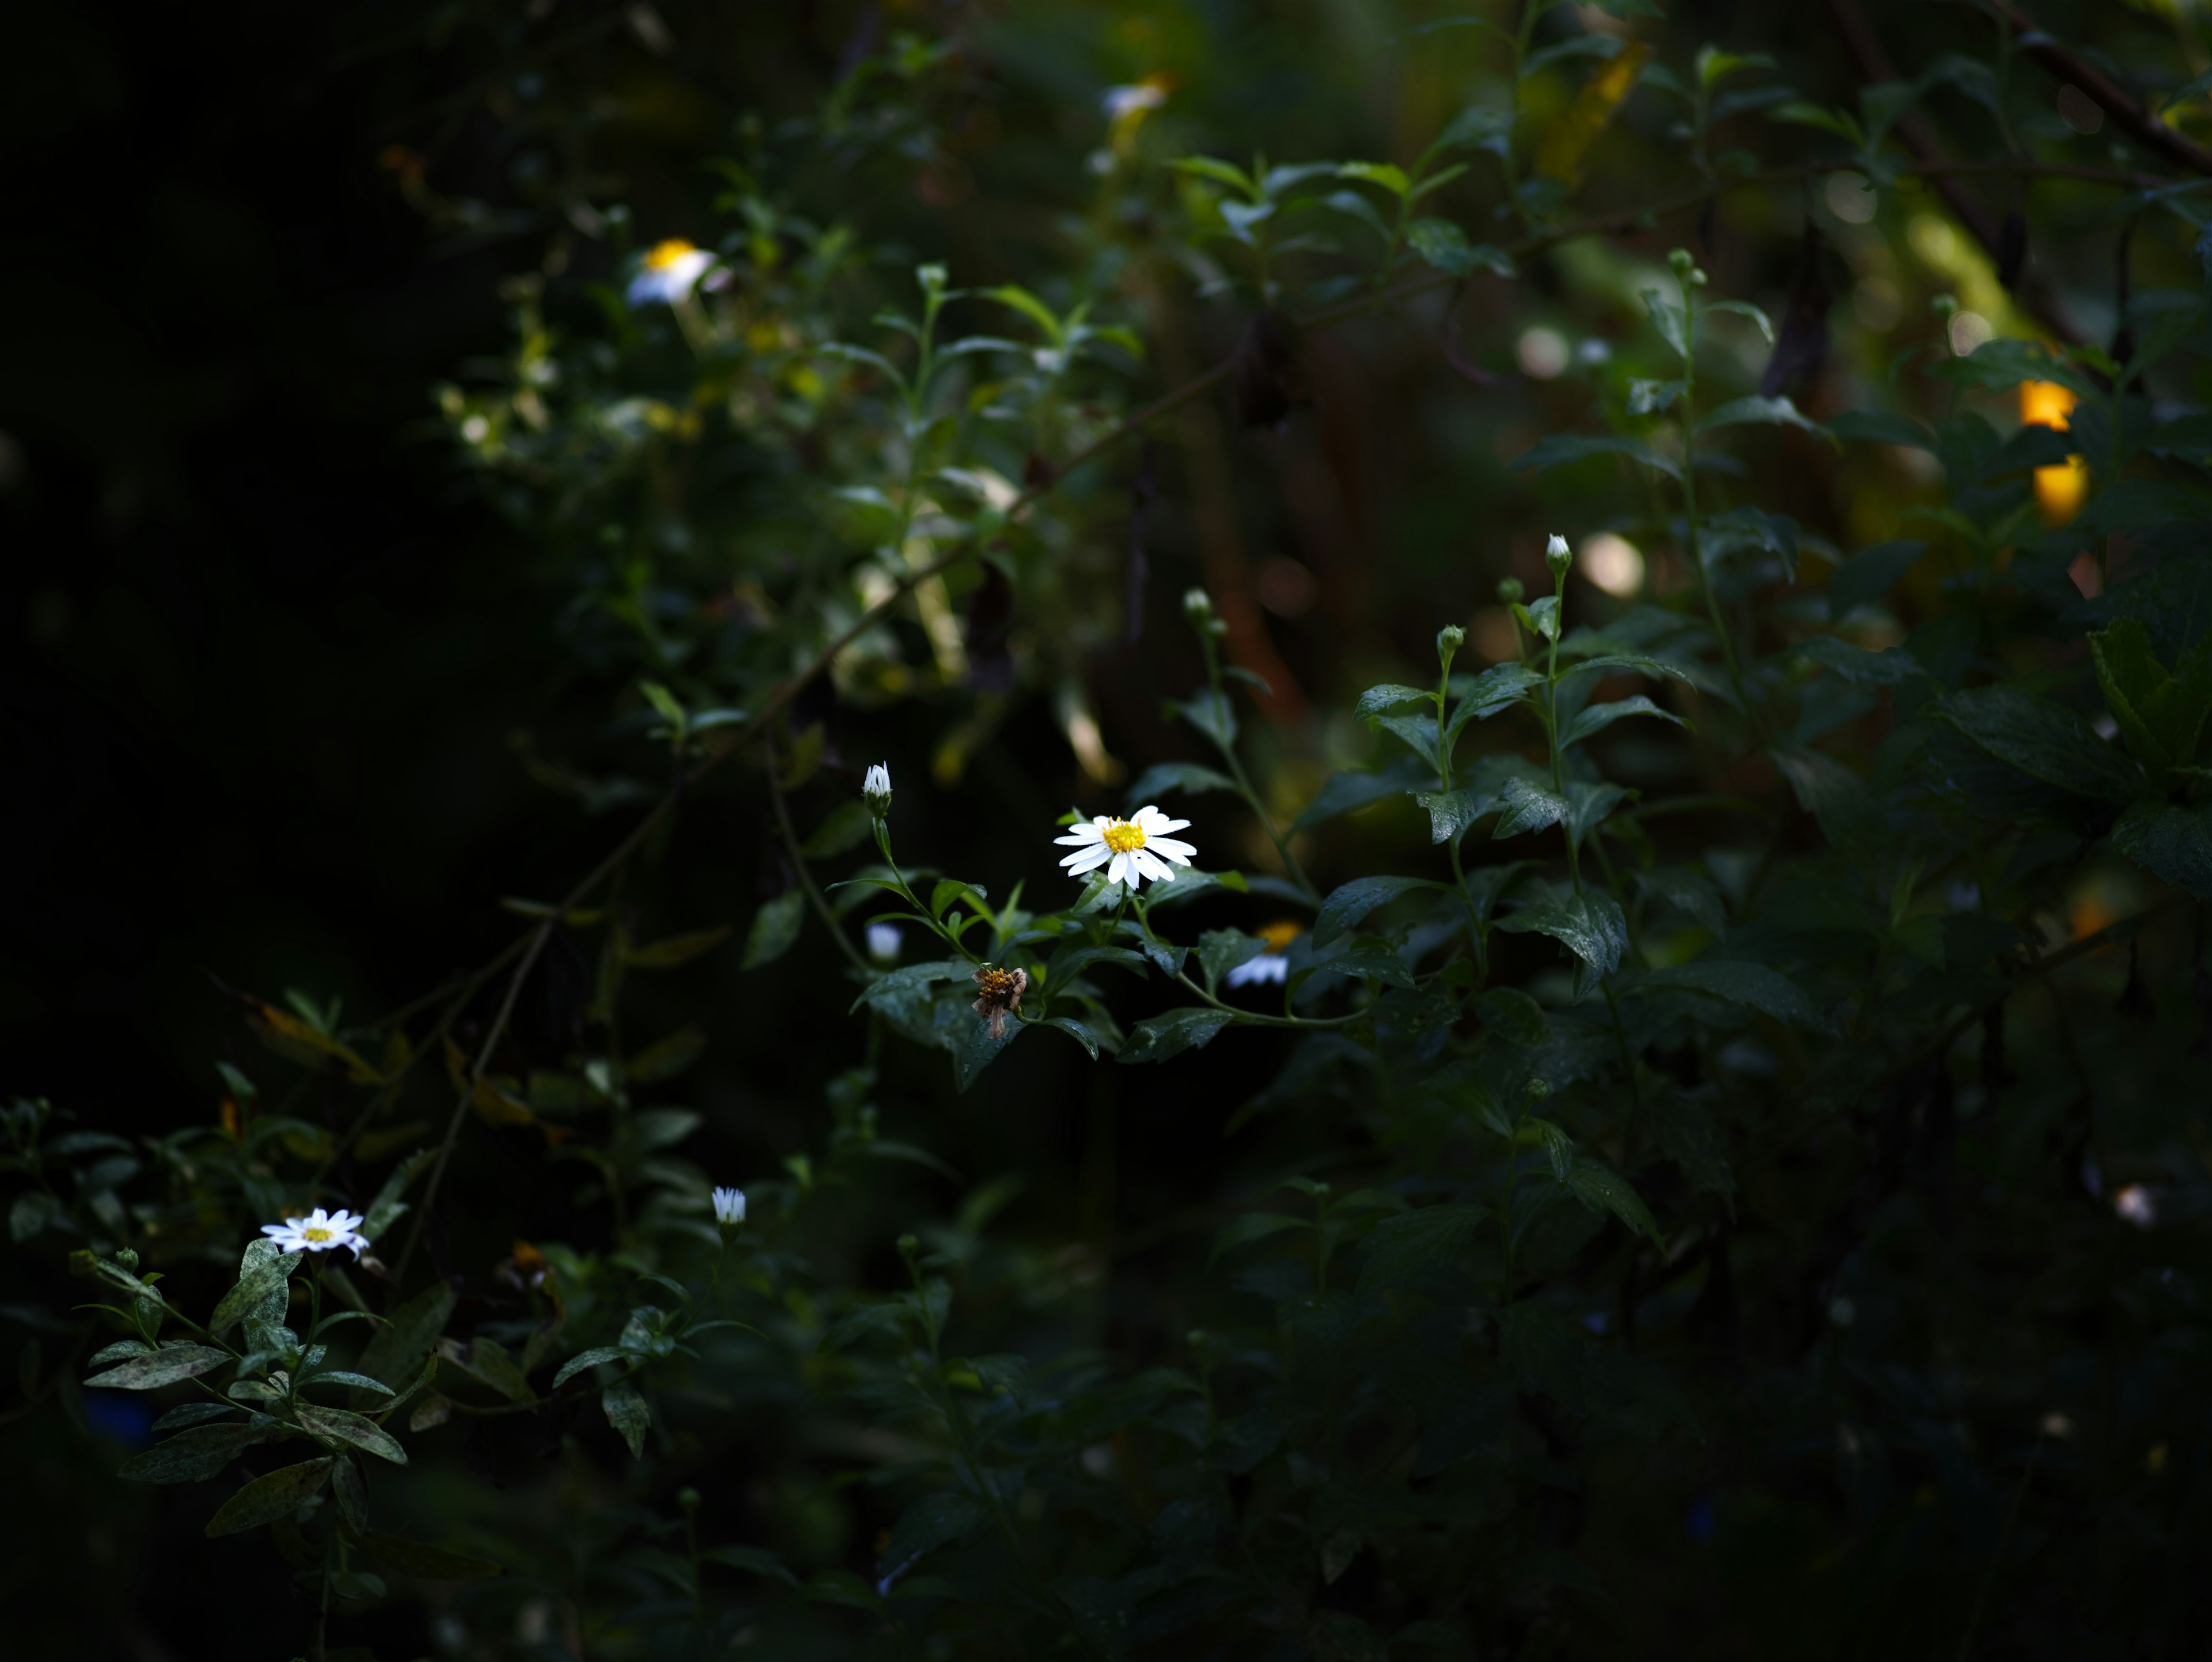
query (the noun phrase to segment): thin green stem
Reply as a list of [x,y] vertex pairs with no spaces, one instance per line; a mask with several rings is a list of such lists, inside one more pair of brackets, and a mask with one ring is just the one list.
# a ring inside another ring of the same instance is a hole
[[872,978],[876,971],[849,939],[815,882],[790,816],[780,778],[774,740],[768,740],[766,776],[776,821],[798,879],[809,904],[847,959],[866,977]]

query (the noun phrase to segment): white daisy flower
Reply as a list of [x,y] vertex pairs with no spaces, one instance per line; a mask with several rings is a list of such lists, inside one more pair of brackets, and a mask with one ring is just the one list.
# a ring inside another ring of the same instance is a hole
[[640,271],[627,288],[626,300],[633,308],[656,303],[672,304],[686,298],[714,263],[715,256],[680,238],[660,241],[645,254]]
[[895,963],[899,957],[902,943],[902,932],[896,925],[886,922],[873,922],[867,926],[866,937],[867,950],[871,958],[878,963],[886,964]]
[[1161,107],[1167,100],[1167,88],[1155,79],[1109,88],[1102,97],[1102,107],[1111,122],[1123,122],[1132,117]]
[[1280,953],[1263,953],[1231,969],[1223,979],[1224,986],[1231,989],[1267,983],[1282,984],[1287,980],[1288,959]]
[[888,816],[892,799],[892,791],[886,764],[878,764],[868,766],[862,784],[862,794],[874,817],[879,821]]
[[1289,963],[1284,951],[1303,930],[1296,922],[1282,921],[1265,925],[1257,933],[1268,944],[1268,950],[1230,970],[1224,979],[1224,986],[1232,989],[1250,985],[1285,983]]
[[2140,1229],[2150,1229],[2157,1221],[2158,1209],[2154,1196],[2149,1189],[2141,1184],[2129,1184],[2115,1192],[2112,1201],[2114,1211],[2119,1218]]
[[366,1219],[342,1208],[334,1213],[318,1208],[303,1218],[288,1218],[282,1222],[261,1227],[261,1233],[275,1240],[285,1252],[322,1252],[343,1246],[359,1257],[372,1243],[357,1231]]
[[1071,827],[1071,834],[1054,839],[1055,844],[1077,849],[1059,863],[1073,875],[1080,876],[1105,865],[1109,883],[1135,890],[1142,879],[1150,878],[1157,883],[1173,882],[1176,874],[1169,862],[1187,867],[1196,852],[1194,846],[1166,835],[1190,825],[1187,819],[1171,819],[1149,803],[1127,819],[1102,816]]
[[744,1223],[746,1215],[746,1197],[741,1190],[732,1187],[715,1187],[711,1195],[718,1224],[726,1227],[734,1227]]

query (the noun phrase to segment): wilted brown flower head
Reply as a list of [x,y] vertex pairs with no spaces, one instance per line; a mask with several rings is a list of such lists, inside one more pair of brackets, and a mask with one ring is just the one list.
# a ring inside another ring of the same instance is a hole
[[992,1039],[995,1041],[1003,1038],[1008,1014],[1018,1011],[1029,980],[1025,971],[1019,969],[1006,970],[987,965],[977,968],[973,977],[981,992],[973,1007],[976,1014],[988,1020]]

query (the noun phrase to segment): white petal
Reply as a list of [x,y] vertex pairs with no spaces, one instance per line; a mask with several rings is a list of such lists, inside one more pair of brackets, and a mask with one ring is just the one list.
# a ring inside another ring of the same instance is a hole
[[1187,827],[1191,822],[1187,819],[1172,819],[1155,808],[1144,811],[1150,818],[1145,819],[1142,826],[1148,837],[1162,835]]
[[1149,840],[1147,845],[1148,849],[1182,864],[1188,864],[1196,851],[1194,845],[1173,838],[1160,837]]
[[1136,852],[1133,857],[1141,874],[1157,882],[1173,882],[1174,871],[1148,850]]
[[1128,816],[1129,822],[1141,825],[1146,821],[1148,816],[1158,818],[1159,812],[1155,804],[1146,804]]
[[1060,861],[1060,866],[1073,874],[1082,874],[1096,868],[1114,857],[1113,851],[1102,843],[1084,851],[1066,856]]
[[1113,855],[1108,874],[1109,882],[1118,885],[1124,883],[1132,862],[1131,855],[1125,852],[1118,852]]
[[1086,823],[1075,825],[1069,835],[1053,839],[1057,846],[1085,846],[1100,843],[1103,840],[1103,832],[1095,825]]

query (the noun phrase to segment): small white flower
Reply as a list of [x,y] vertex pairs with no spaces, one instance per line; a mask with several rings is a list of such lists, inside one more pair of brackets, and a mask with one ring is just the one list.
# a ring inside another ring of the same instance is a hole
[[718,1224],[728,1227],[734,1227],[744,1223],[746,1215],[746,1197],[741,1190],[732,1187],[717,1187],[713,1190],[712,1198]]
[[1166,88],[1156,82],[1146,82],[1110,88],[1102,97],[1102,107],[1110,120],[1119,122],[1138,114],[1161,107],[1168,99]]
[[892,801],[892,791],[886,764],[876,764],[869,766],[865,774],[861,789],[863,796],[874,817],[880,821],[887,816]]
[[657,303],[672,304],[687,297],[714,262],[715,256],[682,239],[670,239],[658,244],[645,254],[641,269],[626,290],[627,303],[635,307]]
[[1168,861],[1188,867],[1196,851],[1194,846],[1166,835],[1190,825],[1188,820],[1170,819],[1149,803],[1127,819],[1102,816],[1071,827],[1071,834],[1054,839],[1055,844],[1077,849],[1059,862],[1073,875],[1080,876],[1105,865],[1109,883],[1127,886],[1133,892],[1145,877],[1158,882],[1173,882],[1176,874]]
[[2150,1190],[2139,1184],[2129,1184],[2116,1191],[2112,1198],[2113,1209],[2118,1217],[2140,1229],[2149,1229],[2156,1223],[2157,1211],[2155,1198]]
[[900,953],[902,933],[896,925],[886,922],[872,922],[866,927],[866,948],[872,959],[879,963],[888,964],[896,962]]
[[318,1208],[304,1218],[289,1218],[277,1224],[261,1226],[261,1233],[275,1240],[285,1252],[319,1252],[343,1247],[354,1252],[357,1257],[372,1245],[358,1230],[366,1219],[342,1208],[334,1213]]
[[1563,536],[1554,533],[1549,536],[1547,549],[1547,558],[1552,558],[1570,555],[1570,548],[1566,539]]
[[1232,989],[1250,985],[1270,983],[1282,984],[1287,980],[1288,959],[1280,953],[1263,953],[1231,969],[1224,977],[1224,986]]

